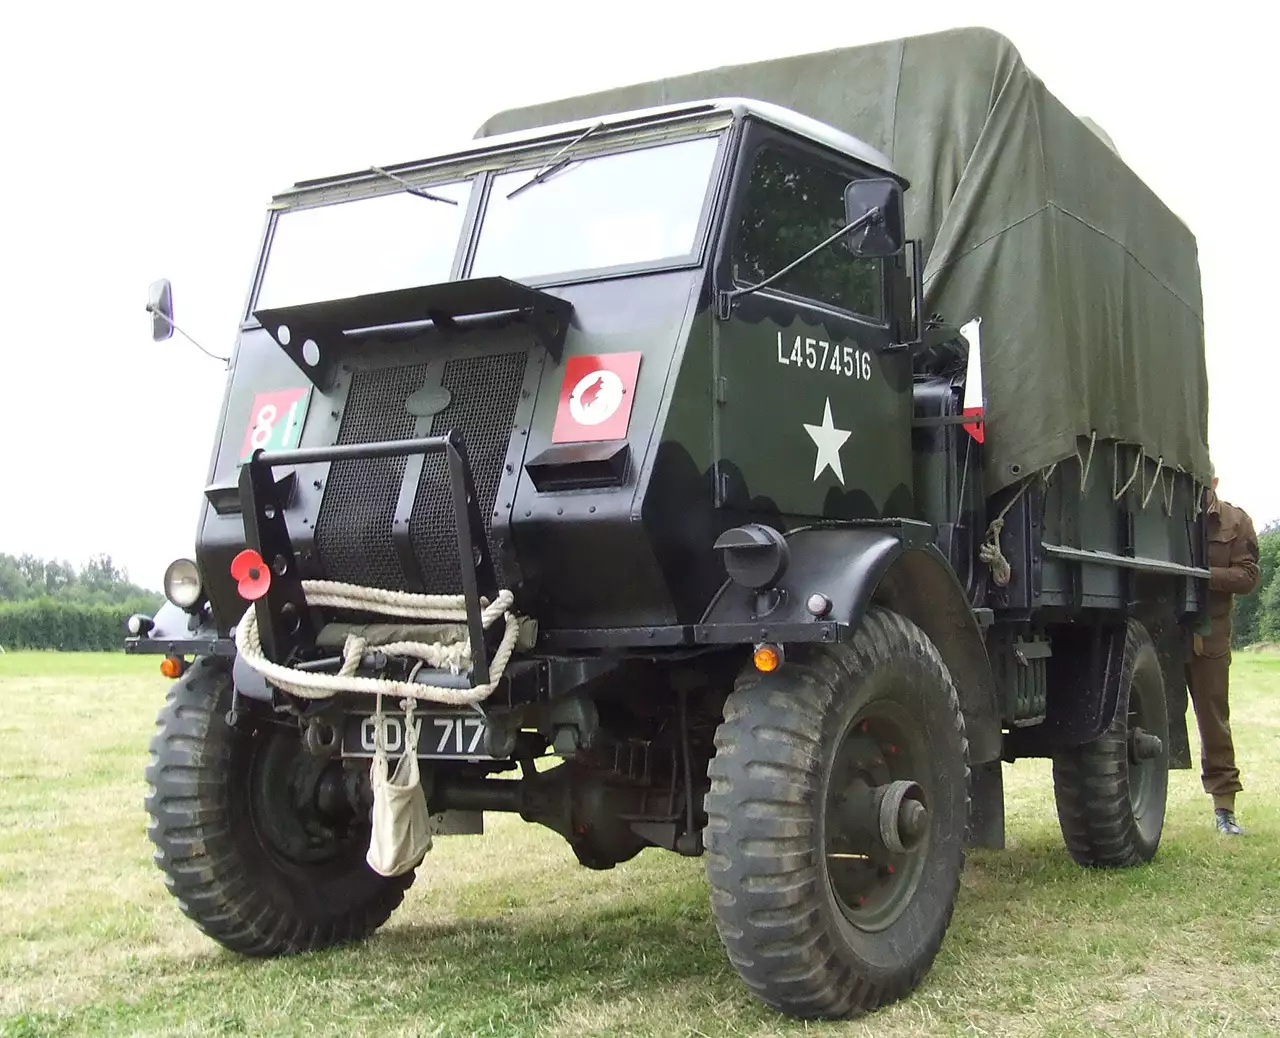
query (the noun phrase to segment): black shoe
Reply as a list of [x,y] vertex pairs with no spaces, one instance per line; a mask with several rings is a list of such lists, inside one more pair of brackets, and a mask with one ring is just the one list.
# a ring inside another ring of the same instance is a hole
[[1218,808],[1215,811],[1215,822],[1218,832],[1229,835],[1242,835],[1243,831],[1237,823],[1234,812],[1228,809]]

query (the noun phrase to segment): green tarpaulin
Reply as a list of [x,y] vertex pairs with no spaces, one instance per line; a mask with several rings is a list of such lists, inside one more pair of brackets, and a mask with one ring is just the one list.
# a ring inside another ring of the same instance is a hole
[[486,121],[477,137],[602,114],[708,98],[743,97],[781,104],[858,137],[887,155],[912,184],[907,196],[908,231],[925,243],[926,310],[959,325],[979,315],[987,416],[987,464],[989,493],[1086,448],[1089,436],[1139,445],[1151,458],[1207,479],[1207,393],[1199,269],[1195,237],[1118,156],[1100,130],[1069,112],[1031,72],[1009,40],[987,29],[959,30],[717,69],[504,111]]

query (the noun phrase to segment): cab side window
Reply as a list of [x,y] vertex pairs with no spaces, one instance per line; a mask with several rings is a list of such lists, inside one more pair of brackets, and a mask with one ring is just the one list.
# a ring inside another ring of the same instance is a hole
[[[739,214],[732,254],[734,278],[739,284],[756,284],[775,274],[845,226],[844,189],[853,175],[822,165],[808,157],[773,146],[764,146],[756,153]],[[770,289],[884,322],[883,261],[856,257],[840,238],[770,285]]]

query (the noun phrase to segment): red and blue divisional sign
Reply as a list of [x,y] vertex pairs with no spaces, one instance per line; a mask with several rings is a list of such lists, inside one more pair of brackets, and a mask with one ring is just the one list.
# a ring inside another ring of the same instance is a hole
[[642,353],[637,351],[608,354],[595,354],[570,357],[566,362],[552,438],[552,443],[592,442],[624,439],[627,434]]

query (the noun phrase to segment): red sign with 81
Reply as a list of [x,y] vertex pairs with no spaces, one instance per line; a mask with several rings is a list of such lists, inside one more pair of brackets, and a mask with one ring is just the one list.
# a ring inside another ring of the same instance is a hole
[[248,461],[255,450],[279,450],[290,449],[298,445],[310,400],[311,387],[304,387],[257,394],[254,398],[240,458],[241,463]]

